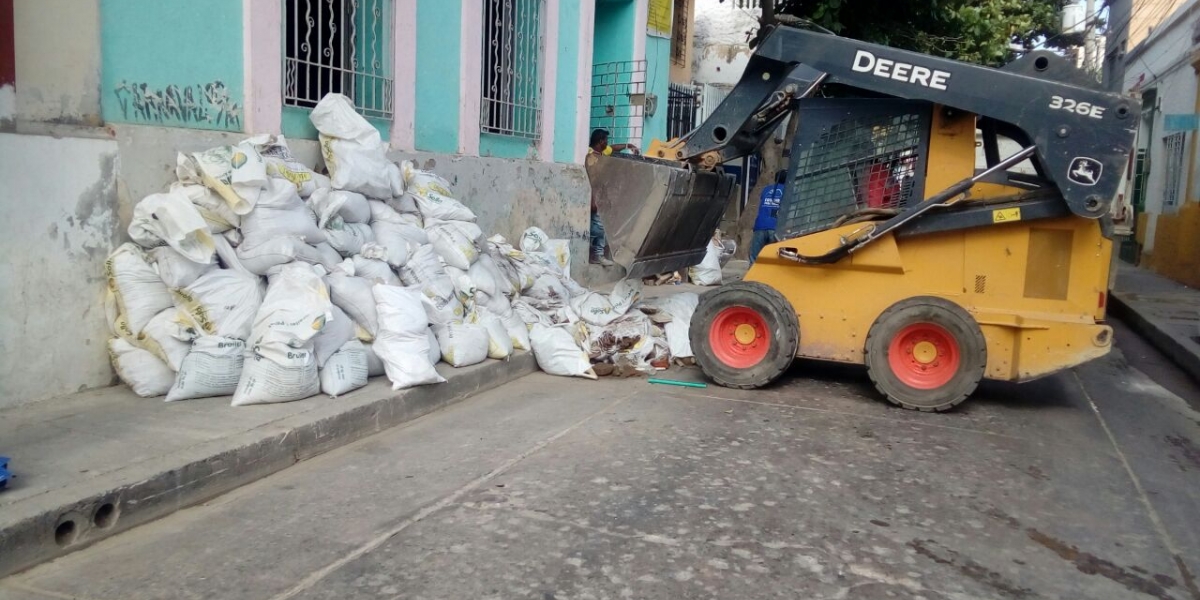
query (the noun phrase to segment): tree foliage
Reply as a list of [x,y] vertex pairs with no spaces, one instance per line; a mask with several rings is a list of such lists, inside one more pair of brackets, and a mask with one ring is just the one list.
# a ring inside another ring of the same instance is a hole
[[765,25],[777,20],[783,22],[797,18],[809,20],[842,36],[967,62],[998,66],[1010,61],[1014,56],[1013,46],[1030,48],[1044,40],[1055,46],[1067,41],[1056,35],[1062,7],[1066,0],[760,0]]

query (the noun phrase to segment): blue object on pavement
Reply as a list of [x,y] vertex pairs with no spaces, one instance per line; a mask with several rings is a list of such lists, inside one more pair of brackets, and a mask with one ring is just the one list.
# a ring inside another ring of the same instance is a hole
[[8,470],[8,463],[9,459],[8,457],[0,456],[0,490],[5,488],[10,477],[10,474]]

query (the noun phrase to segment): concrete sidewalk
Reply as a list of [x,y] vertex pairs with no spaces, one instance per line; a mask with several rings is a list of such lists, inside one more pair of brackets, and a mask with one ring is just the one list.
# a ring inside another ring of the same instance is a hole
[[376,377],[365,387],[333,400],[323,395],[297,402],[233,408],[228,397],[166,403],[160,398],[138,398],[124,385],[83,392],[0,411],[0,454],[9,456],[14,477],[0,496],[0,576],[7,575],[237,488],[306,459],[421,416],[480,391],[491,389],[538,370],[531,353],[519,352],[508,361],[488,361],[465,369],[437,365],[447,383],[393,392],[386,377]]
[[1116,281],[1110,293],[1111,311],[1127,323],[1194,378],[1200,381],[1200,290],[1194,289],[1152,272],[1123,262],[1118,262]]
[[[0,577],[81,548],[112,535],[207,500],[322,453],[421,416],[453,402],[538,371],[531,353],[519,352],[511,359],[455,369],[443,363],[437,366],[448,383],[393,392],[385,377],[374,378],[368,386],[333,400],[323,395],[293,403],[232,408],[227,397],[164,403],[161,398],[138,398],[123,384],[0,410],[0,455],[10,456],[14,477],[0,496]],[[690,291],[701,293],[713,288],[686,284],[670,286],[645,286],[643,296],[649,298]],[[725,283],[739,280],[747,269],[746,261],[731,261],[724,269]],[[607,292],[613,284],[596,287]]]

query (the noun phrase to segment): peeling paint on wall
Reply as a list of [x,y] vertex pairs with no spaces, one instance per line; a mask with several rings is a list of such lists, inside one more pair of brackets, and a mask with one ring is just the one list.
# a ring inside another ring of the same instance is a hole
[[[108,254],[121,243],[123,229],[117,214],[116,189],[117,175],[119,171],[119,156],[115,154],[101,154],[98,160],[100,177],[80,194],[73,209],[69,213],[64,210],[64,219],[70,228],[63,235],[64,250],[72,260],[105,260]],[[77,237],[73,241],[69,239],[73,232]]]
[[759,9],[741,9],[731,3],[716,0],[696,0],[693,45],[692,79],[699,83],[722,84],[737,84],[752,53],[747,43],[752,33],[757,30]]
[[0,313],[0,407],[22,403],[112,384],[113,376],[105,346],[110,332],[104,317],[104,261],[124,235],[117,202],[118,146],[115,140],[69,138],[0,134],[0,153],[9,159],[0,162],[0,180],[4,180],[10,201],[0,205],[0,251],[8,258],[0,268],[0,306],[12,308]]

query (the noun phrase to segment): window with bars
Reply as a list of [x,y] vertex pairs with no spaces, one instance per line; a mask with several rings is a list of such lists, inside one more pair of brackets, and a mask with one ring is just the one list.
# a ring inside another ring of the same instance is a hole
[[1135,212],[1139,214],[1145,212],[1145,207],[1147,184],[1150,173],[1148,154],[1145,148],[1138,148],[1135,155],[1134,171],[1133,204]]
[[641,144],[643,135],[644,111],[646,92],[646,60],[634,61],[599,63],[592,66],[592,93],[590,109],[590,129],[602,128],[609,131],[610,144],[627,143]]
[[674,65],[687,66],[687,44],[689,33],[689,13],[688,8],[689,0],[674,0],[673,21],[671,44],[671,60]]
[[692,131],[697,125],[696,117],[699,110],[698,90],[696,85],[686,84],[670,83],[668,92],[667,115],[667,139],[674,139],[682,136]]
[[481,108],[480,123],[482,132],[532,139],[537,139],[540,134],[541,118],[540,67],[542,47],[541,24],[544,0],[484,0],[483,17],[483,54]]
[[1163,203],[1165,209],[1179,206],[1184,170],[1184,151],[1186,132],[1181,131],[1163,137],[1165,149],[1165,159]]
[[390,119],[393,114],[393,80],[390,59],[392,55],[392,0],[283,0],[284,57],[283,99],[285,105],[312,109],[327,93],[341,93],[352,99],[358,112],[368,117]]

